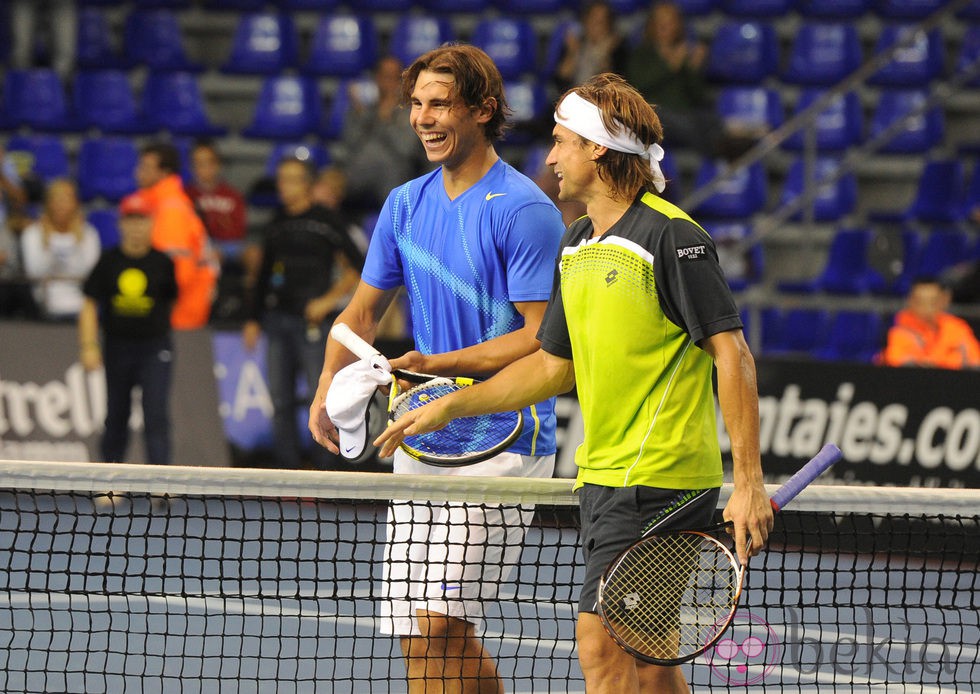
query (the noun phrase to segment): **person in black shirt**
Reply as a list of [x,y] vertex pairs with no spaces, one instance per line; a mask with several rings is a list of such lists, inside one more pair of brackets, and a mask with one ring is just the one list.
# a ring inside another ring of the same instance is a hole
[[[268,384],[274,408],[273,423],[276,462],[280,467],[294,469],[301,467],[301,448],[295,408],[300,405],[296,392],[297,378],[303,377],[307,388],[305,408],[316,392],[329,327],[358,283],[363,257],[347,233],[343,218],[313,201],[314,173],[303,161],[287,157],[277,166],[276,180],[281,207],[265,231],[260,269],[250,301],[249,318],[242,331],[246,350],[254,350],[263,331],[267,339]],[[315,467],[330,467],[333,455],[314,445],[311,449]]]
[[[128,447],[132,389],[141,386],[146,456],[150,464],[169,465],[171,456],[169,406],[172,355],[170,313],[177,294],[174,265],[169,256],[152,248],[151,235],[153,224],[149,202],[141,193],[134,193],[120,202],[120,245],[104,251],[83,286],[84,299],[78,320],[81,362],[86,370],[95,370],[104,365],[107,389],[107,413],[100,451],[105,461],[123,462]],[[99,343],[100,321],[104,344]]]

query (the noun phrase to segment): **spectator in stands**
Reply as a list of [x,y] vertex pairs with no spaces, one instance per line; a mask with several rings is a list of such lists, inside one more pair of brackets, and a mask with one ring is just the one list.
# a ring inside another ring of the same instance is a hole
[[967,322],[947,312],[951,297],[949,289],[939,280],[932,278],[922,278],[914,281],[907,297],[905,308],[896,314],[893,327],[889,328],[886,347],[878,357],[878,362],[890,366],[911,366],[934,367],[951,369],[980,368],[980,344]]
[[597,74],[605,72],[623,73],[628,55],[628,46],[616,27],[616,18],[612,6],[604,0],[594,0],[584,5],[580,21],[567,29],[562,52],[554,76],[557,88],[563,91]]
[[374,81],[377,88],[376,95],[356,84],[351,85],[349,96],[350,106],[344,118],[344,125],[336,159],[347,174],[347,204],[353,213],[370,214],[380,209],[390,190],[405,180],[411,179],[423,172],[427,166],[425,155],[401,108],[400,80],[403,66],[397,58],[389,55],[381,58],[374,68]]
[[204,224],[186,193],[179,174],[180,162],[178,151],[170,144],[156,143],[145,146],[141,151],[135,174],[137,182],[147,199],[153,214],[153,246],[166,253],[174,260],[178,287],[178,295],[171,318],[173,328],[179,330],[197,329],[206,325],[209,318],[218,275],[217,260],[206,233]]
[[23,215],[25,206],[27,202],[27,195],[20,175],[14,160],[6,151],[4,147],[0,144],[0,227],[7,227],[16,234],[22,229],[18,225],[17,218]]
[[77,187],[73,181],[66,179],[56,179],[49,184],[45,194],[44,207],[39,220],[29,225],[21,234],[22,263],[25,275],[32,282],[34,298],[44,317],[50,320],[75,320],[83,303],[82,283],[96,264],[101,250],[98,232],[85,218],[79,201]]
[[[301,160],[288,158],[277,166],[277,187],[282,206],[265,231],[262,252],[262,262],[250,304],[249,318],[242,331],[246,350],[254,350],[262,333],[267,337],[268,382],[274,410],[273,421],[276,460],[280,467],[294,469],[301,468],[301,445],[297,428],[297,377],[303,377],[307,387],[307,408],[316,391],[329,328],[358,282],[363,256],[349,238],[342,219],[313,200],[313,171]],[[334,455],[314,445],[315,466],[331,466]]]
[[624,75],[656,109],[664,129],[666,143],[676,148],[693,148],[708,156],[715,156],[718,152],[717,136],[722,132],[722,123],[715,110],[704,77],[707,47],[689,36],[680,7],[669,0],[658,1],[650,7],[641,41],[629,50]]
[[0,144],[0,316],[9,317],[15,316],[30,317],[34,316],[34,308],[29,289],[23,282],[19,252],[19,226],[16,220],[26,202],[26,195],[13,159],[8,155]]
[[36,48],[35,42],[41,31],[38,25],[38,17],[46,18],[47,39],[50,50],[51,67],[57,71],[62,78],[67,77],[74,69],[77,35],[77,0],[13,0],[11,7],[12,61],[15,68],[29,68],[35,66]]
[[[84,283],[84,301],[78,320],[80,360],[86,371],[105,367],[107,404],[105,428],[101,443],[102,459],[108,462],[124,462],[128,445],[132,390],[136,386],[141,387],[146,456],[150,464],[170,464],[169,398],[172,358],[170,311],[177,294],[174,263],[167,255],[152,248],[153,206],[145,194],[138,192],[123,199],[120,205],[120,244],[103,252],[92,272]],[[98,341],[101,327],[102,344]]]
[[237,256],[246,235],[247,223],[247,209],[243,194],[222,177],[222,159],[215,145],[209,141],[199,141],[192,147],[191,156],[192,181],[186,188],[187,194],[194,203],[204,222],[206,230],[222,257]]

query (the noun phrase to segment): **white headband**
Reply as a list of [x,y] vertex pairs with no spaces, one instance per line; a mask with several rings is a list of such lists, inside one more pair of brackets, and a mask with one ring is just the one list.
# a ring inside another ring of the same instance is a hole
[[555,111],[554,118],[556,122],[588,140],[615,151],[638,155],[648,160],[657,191],[663,193],[666,182],[659,164],[665,153],[660,144],[654,143],[647,147],[624,125],[618,121],[620,132],[614,135],[605,128],[599,108],[594,104],[584,99],[573,91],[564,98]]

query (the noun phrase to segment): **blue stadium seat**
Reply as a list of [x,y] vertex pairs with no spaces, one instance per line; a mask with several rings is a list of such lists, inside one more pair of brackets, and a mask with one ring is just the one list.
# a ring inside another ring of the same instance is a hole
[[403,13],[411,10],[415,4],[413,0],[359,0],[356,6],[358,11],[370,14],[376,13],[391,12]]
[[186,9],[191,7],[191,0],[131,0],[135,7],[142,9],[160,9],[162,8],[180,10],[178,9]]
[[947,4],[949,0],[874,0],[873,7],[876,14],[883,19],[905,21],[913,21],[923,19]]
[[677,0],[676,3],[685,17],[697,17],[709,15],[717,9],[719,5],[718,0]]
[[311,78],[283,75],[264,78],[251,123],[241,132],[245,137],[287,140],[300,139],[317,131],[320,125],[321,113],[319,94],[316,82]]
[[[853,172],[845,174],[835,181],[821,185],[819,181],[833,179],[839,168],[839,161],[831,157],[818,157],[814,163],[814,179],[817,183],[817,190],[813,208],[813,220],[819,222],[837,221],[854,211],[857,201],[857,179]],[[804,157],[799,157],[790,165],[781,195],[780,205],[784,205],[801,197],[804,190],[806,174],[806,163]],[[791,219],[798,220],[805,216],[802,210],[792,215]]]
[[567,34],[569,30],[579,25],[578,19],[568,18],[559,20],[555,23],[545,43],[544,54],[540,64],[539,77],[550,80],[556,73],[557,67],[561,59],[565,44]]
[[155,70],[201,71],[203,66],[189,59],[185,49],[183,35],[175,13],[167,9],[134,10],[126,18],[124,29],[124,40],[127,57],[134,63],[138,63]]
[[8,70],[3,85],[3,101],[5,105],[5,125],[12,127],[26,126],[35,130],[50,132],[78,130],[78,125],[66,94],[65,86],[56,72],[48,68]]
[[833,20],[842,20],[858,18],[870,10],[870,0],[798,0],[797,9],[803,17]]
[[[945,134],[945,115],[941,106],[937,105],[926,107],[928,96],[922,90],[882,90],[878,103],[871,116],[869,137],[874,138],[884,134],[891,126],[899,127],[897,134],[881,147],[880,152],[905,154],[924,152],[941,143]],[[900,127],[896,124],[900,121],[905,122]]]
[[512,112],[509,122],[512,128],[505,132],[505,138],[507,143],[512,145],[529,143],[534,137],[533,125],[541,120],[547,109],[551,106],[544,85],[539,81],[531,79],[516,81],[507,81],[504,85],[507,102]]
[[129,62],[124,56],[116,42],[104,11],[96,7],[80,7],[77,14],[76,57],[76,67],[81,70],[110,69],[125,68],[129,67]]
[[564,0],[496,0],[495,5],[500,11],[507,15],[522,14],[556,15],[568,7],[568,3]]
[[719,7],[725,15],[731,17],[755,17],[778,18],[790,13],[794,10],[795,0],[719,0]]
[[808,280],[783,280],[778,283],[778,288],[783,292],[808,294],[817,291],[824,291],[832,294],[855,295],[863,293],[869,289],[870,279],[870,266],[868,260],[868,252],[873,236],[870,230],[862,228],[854,229],[844,228],[836,231],[829,247],[826,262],[822,270],[815,278]]
[[137,106],[137,100],[127,72],[120,70],[100,70],[77,73],[74,79],[73,95],[79,123],[83,127],[97,129],[105,133],[126,134],[146,133],[152,131],[143,120]]
[[871,311],[842,310],[835,313],[829,322],[824,344],[816,346],[814,353],[815,358],[826,360],[869,363],[884,345],[885,331],[885,322],[879,313]]
[[964,191],[963,200],[963,209],[965,215],[970,216],[973,211],[980,210],[980,163],[975,162],[972,171],[967,180]]
[[422,0],[423,7],[432,13],[470,14],[475,15],[482,13],[492,8],[493,4],[492,0]]
[[164,130],[174,134],[207,137],[227,134],[227,129],[212,123],[207,115],[206,108],[196,75],[186,72],[151,72],[147,75],[142,98],[142,110],[147,123],[158,130]]
[[134,174],[139,156],[136,144],[128,138],[116,136],[88,138],[81,143],[78,154],[77,169],[80,196],[85,203],[98,198],[103,198],[111,202],[116,202],[137,188]]
[[[816,148],[821,151],[842,151],[859,144],[863,141],[864,122],[864,113],[858,93],[852,91],[835,97],[820,111],[814,122],[816,130]],[[799,113],[814,105],[826,92],[823,88],[811,87],[803,89],[794,112]],[[802,151],[805,147],[805,130],[798,130],[783,141],[782,148],[793,151]]]
[[975,22],[980,19],[980,0],[970,0],[963,8],[958,11],[956,15],[959,19]]
[[404,65],[408,65],[424,53],[454,39],[455,33],[449,20],[443,17],[424,15],[407,14],[399,17],[392,31],[390,45],[390,50]]
[[302,68],[307,74],[340,77],[355,76],[373,68],[379,56],[378,33],[372,18],[368,16],[357,17],[349,15],[327,15],[320,18],[314,30],[307,59],[303,63]]
[[781,76],[784,82],[800,85],[832,85],[837,83],[860,67],[863,60],[861,45],[857,30],[854,25],[841,23],[804,23],[799,29],[792,43],[787,66]]
[[790,308],[779,313],[778,343],[769,350],[770,354],[792,355],[803,356],[811,355],[821,345],[826,343],[829,326],[830,314],[825,309],[807,308]]
[[33,174],[43,182],[47,182],[55,178],[70,176],[71,171],[68,154],[63,140],[59,134],[43,134],[21,135],[14,134],[7,141],[6,148],[9,153],[20,152],[28,155],[31,164],[30,169]]
[[955,226],[943,225],[932,226],[922,245],[916,261],[915,272],[915,277],[939,277],[948,269],[964,261],[974,257],[975,247],[972,239],[969,233]]
[[203,6],[207,9],[222,11],[256,12],[263,10],[267,4],[267,0],[203,0]]
[[778,45],[774,28],[771,24],[760,22],[741,22],[725,21],[717,30],[711,39],[705,71],[708,79],[724,84],[757,84],[776,73],[778,66]]
[[933,159],[925,162],[917,184],[916,194],[905,215],[908,220],[929,223],[956,223],[965,220],[964,202],[966,183],[966,177],[962,161],[958,159]]
[[340,4],[340,0],[279,0],[279,4],[282,9],[289,12],[298,11],[321,11],[335,10]]
[[223,73],[236,74],[270,75],[279,73],[296,65],[298,60],[297,36],[292,16],[286,13],[265,12],[244,14],[239,18],[232,41],[232,46],[228,58],[220,69]]
[[484,50],[494,61],[505,80],[514,80],[537,71],[537,38],[532,25],[524,19],[494,17],[480,19],[474,29],[471,39],[472,44]]
[[867,82],[872,85],[891,87],[925,87],[934,79],[942,75],[944,68],[944,54],[945,50],[942,34],[938,28],[927,33],[915,30],[914,37],[910,38],[908,32],[913,31],[913,27],[902,25],[886,25],[882,30],[876,43],[874,54],[879,54],[900,43],[911,42],[897,51],[890,61],[868,78]]
[[[965,86],[974,87],[980,87],[980,22],[971,25],[965,30],[959,52],[955,62],[955,72],[957,76],[968,72],[974,76],[965,82]],[[980,21],[980,15],[976,18]]]
[[784,122],[784,111],[779,91],[769,88],[742,85],[723,87],[718,95],[717,108],[718,114],[729,130],[740,130],[744,129],[768,131],[778,128]]
[[915,275],[921,247],[921,242],[918,232],[909,228],[903,228],[900,233],[880,235],[875,239],[874,247],[885,246],[882,250],[883,260],[877,264],[869,257],[870,266],[868,287],[873,294],[889,296],[906,296]]
[[752,237],[753,229],[749,222],[733,221],[705,220],[704,227],[715,242],[720,264],[732,291],[742,291],[761,280],[764,267],[764,252],[762,244],[758,243],[749,245],[743,249],[740,245]]
[[694,187],[696,189],[708,184],[719,174],[723,175],[721,187],[707,199],[697,206],[696,213],[698,217],[735,220],[748,218],[762,210],[767,202],[768,192],[768,183],[764,166],[759,161],[744,168],[731,171],[728,163],[720,160],[704,159],[698,169]]
[[120,238],[120,234],[118,223],[119,217],[116,207],[91,209],[86,216],[87,220],[98,232],[102,249],[105,250],[112,248],[118,245]]

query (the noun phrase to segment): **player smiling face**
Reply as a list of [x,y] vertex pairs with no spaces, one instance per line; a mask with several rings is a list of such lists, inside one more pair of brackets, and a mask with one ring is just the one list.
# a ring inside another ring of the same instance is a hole
[[488,120],[491,109],[470,109],[455,92],[455,77],[449,74],[424,70],[417,77],[411,96],[411,111],[410,122],[420,139],[430,162],[440,164],[449,169],[459,168],[473,153],[487,145],[483,124]]
[[559,182],[559,201],[577,201],[587,203],[589,190],[597,180],[597,171],[595,163],[594,150],[596,146],[562,125],[556,124],[553,130],[553,146],[548,155],[545,163],[553,168]]

